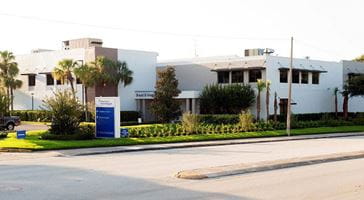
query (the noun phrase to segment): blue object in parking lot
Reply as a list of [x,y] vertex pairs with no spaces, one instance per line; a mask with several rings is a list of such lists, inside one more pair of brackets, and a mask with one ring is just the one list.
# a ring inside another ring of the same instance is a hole
[[24,130],[19,130],[15,133],[17,134],[17,139],[25,139],[26,137],[26,131]]
[[126,128],[121,128],[120,135],[122,137],[128,137],[129,133],[128,134],[128,129]]

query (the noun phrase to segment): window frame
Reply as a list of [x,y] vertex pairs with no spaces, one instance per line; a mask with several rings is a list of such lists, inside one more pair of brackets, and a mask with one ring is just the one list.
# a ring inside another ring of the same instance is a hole
[[49,86],[54,86],[55,80],[54,82],[54,78],[52,74],[46,74],[46,85]]
[[[300,72],[301,76],[300,83],[303,84],[308,84],[309,82],[309,72],[307,71],[301,71],[301,74]],[[307,78],[304,79],[303,77],[305,76],[303,74],[307,75],[305,77]]]
[[[258,69],[252,69],[248,71],[249,75],[249,83],[255,83],[260,79],[262,79],[262,70]],[[259,77],[258,75],[259,73]]]
[[[288,78],[289,70],[279,70],[280,72],[279,73],[280,79],[280,83],[288,83]],[[283,78],[282,74],[285,73],[285,78],[284,76]],[[284,80],[284,77],[285,79],[285,81],[283,81],[282,82],[282,78]]]
[[228,71],[218,71],[217,74],[217,80],[218,84],[228,84],[229,82],[230,72]]
[[[235,83],[244,83],[244,71],[242,70],[237,70],[239,71],[234,71],[230,72],[232,73],[232,81],[230,82]],[[234,75],[235,73],[235,77]]]
[[[317,85],[321,84],[320,83],[320,73],[318,72],[312,72],[312,84]],[[317,75],[317,81],[313,81],[316,79],[314,79],[314,75]]]
[[36,86],[36,75],[34,74],[29,74],[28,77],[28,85],[29,87],[33,87]]
[[[292,83],[295,84],[299,84],[300,82],[300,73],[301,75],[300,70],[292,69]],[[294,79],[297,78],[299,79]],[[296,73],[298,74],[295,74]]]

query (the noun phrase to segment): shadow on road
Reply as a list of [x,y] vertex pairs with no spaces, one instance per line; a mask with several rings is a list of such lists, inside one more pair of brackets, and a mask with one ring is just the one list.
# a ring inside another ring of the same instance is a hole
[[244,199],[249,200],[247,198],[226,194],[191,190],[180,188],[174,186],[162,185],[153,181],[105,173],[99,171],[65,167],[38,165],[4,165],[0,167],[0,199],[9,199],[16,200],[33,199],[44,200],[55,199],[70,199],[74,200],[83,199],[155,199],[161,200],[166,199]]

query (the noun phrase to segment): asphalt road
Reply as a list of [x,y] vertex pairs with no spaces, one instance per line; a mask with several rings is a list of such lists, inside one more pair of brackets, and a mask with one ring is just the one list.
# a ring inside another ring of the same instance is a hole
[[239,163],[248,163],[265,160],[270,160],[343,152],[364,150],[364,137],[349,137],[347,138],[338,138],[269,143],[236,145],[140,152],[76,157],[57,157],[57,152],[44,152],[32,154],[10,154],[4,153],[0,155],[0,199],[91,199],[251,199],[321,199],[364,199],[364,159],[351,160],[301,167],[205,180],[186,180],[174,178],[175,173],[181,170]]
[[47,130],[48,128],[48,126],[47,125],[37,124],[26,124],[24,123],[20,125],[15,127],[15,130],[24,130],[28,131],[33,130]]

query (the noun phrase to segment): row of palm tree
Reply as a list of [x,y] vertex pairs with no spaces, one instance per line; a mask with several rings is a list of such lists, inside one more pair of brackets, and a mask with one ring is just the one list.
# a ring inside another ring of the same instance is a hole
[[11,100],[10,101],[6,106],[6,111],[13,110],[14,108],[14,91],[22,86],[22,81],[15,78],[19,75],[19,70],[17,62],[15,62],[15,57],[12,52],[6,51],[0,51],[0,92],[4,92],[5,91],[7,99]]
[[[76,98],[76,91],[74,85],[74,79],[79,78],[84,88],[83,88],[86,104],[88,101],[88,88],[96,86],[116,85],[117,87],[120,82],[125,87],[133,82],[133,73],[128,67],[126,62],[114,61],[107,58],[103,56],[99,56],[92,62],[83,64],[79,64],[78,62],[71,59],[66,59],[59,61],[58,65],[54,69],[52,74],[55,79],[59,80],[63,83],[66,82],[70,84],[72,93],[74,98]],[[85,106],[85,115],[87,121],[88,119],[88,106]]]

